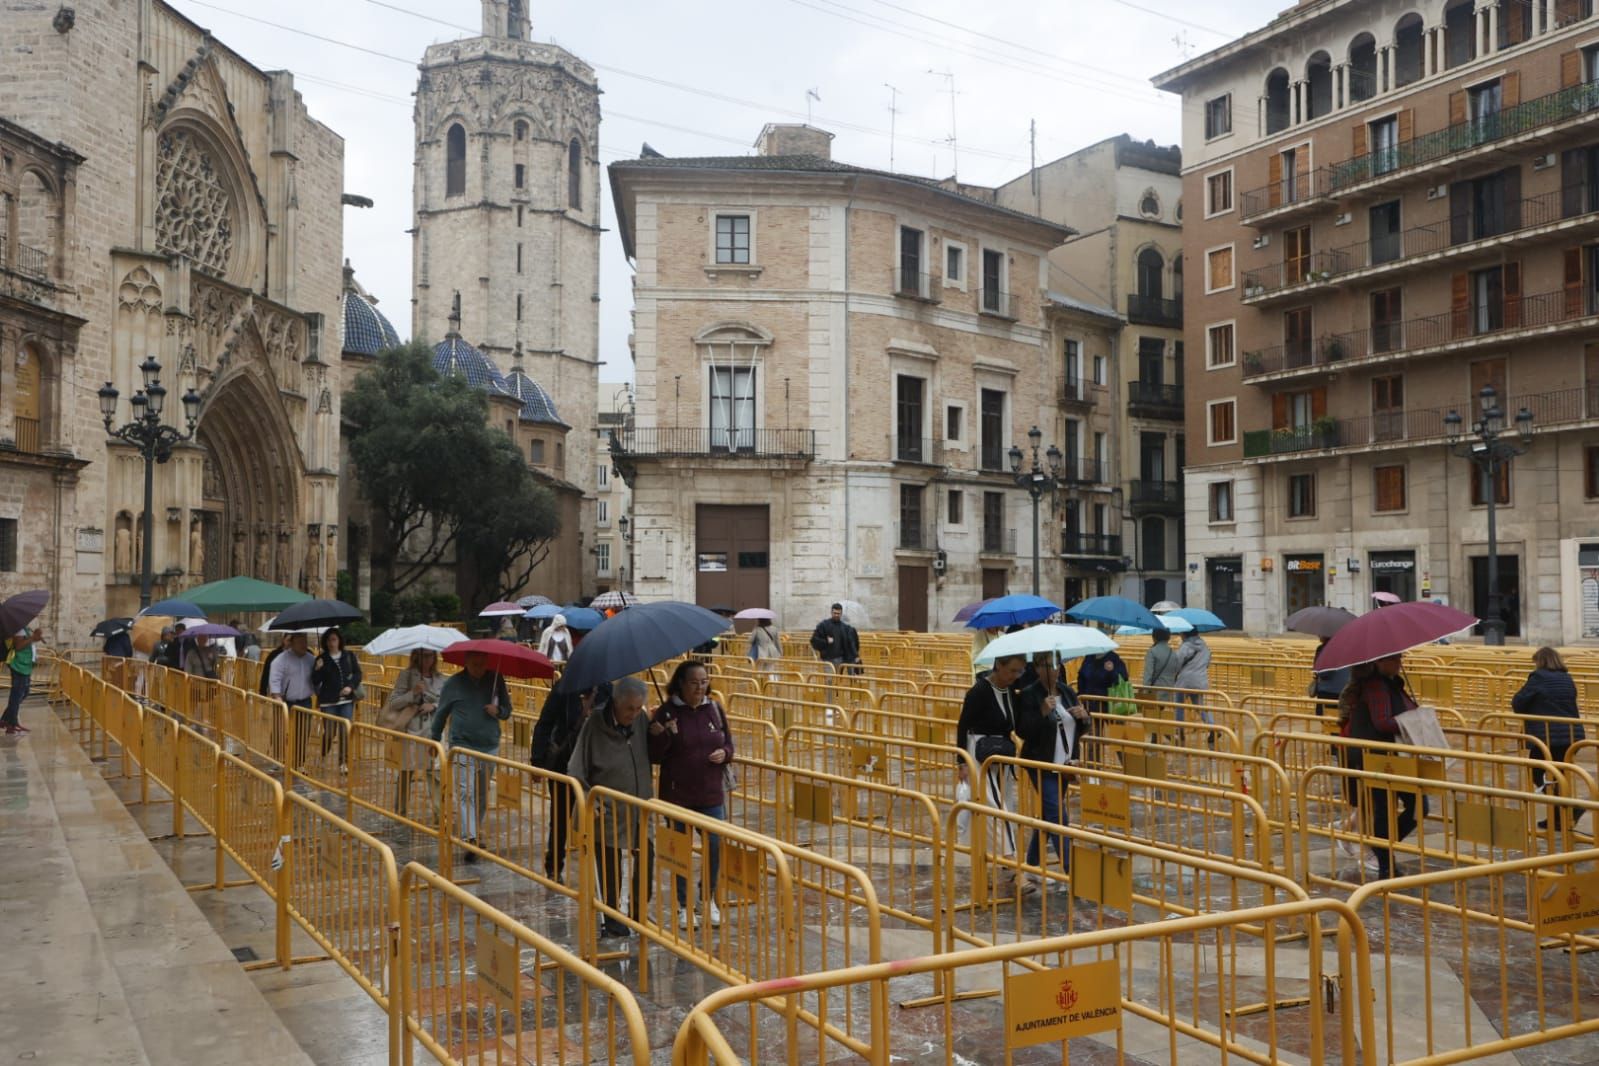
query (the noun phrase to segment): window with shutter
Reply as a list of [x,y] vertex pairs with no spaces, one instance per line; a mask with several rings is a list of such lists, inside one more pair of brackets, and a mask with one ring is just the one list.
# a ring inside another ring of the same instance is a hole
[[[1510,504],[1510,469],[1512,464],[1510,460],[1504,460],[1497,465],[1494,494],[1496,504],[1502,506]],[[1485,506],[1490,492],[1490,480],[1488,472],[1483,468],[1474,466],[1472,470],[1472,486],[1471,501],[1473,506]]]
[[1589,499],[1599,498],[1599,445],[1587,445],[1584,449],[1584,479],[1585,497]]
[[1564,310],[1566,319],[1584,316],[1585,311],[1584,305],[1583,278],[1584,257],[1582,248],[1568,248],[1563,251],[1563,276]]
[[1235,360],[1235,331],[1234,324],[1232,322],[1211,326],[1207,330],[1207,366],[1211,369],[1234,365]]
[[1308,306],[1285,311],[1283,317],[1284,339],[1284,361],[1286,367],[1303,367],[1311,364],[1313,357],[1312,340],[1312,310]]
[[1400,350],[1404,347],[1402,321],[1402,293],[1400,287],[1372,292],[1371,297],[1371,348],[1374,353],[1383,353]]
[[1307,473],[1290,475],[1288,479],[1288,505],[1287,510],[1289,518],[1303,518],[1314,517],[1316,513],[1316,480],[1314,474]]
[[1404,427],[1404,403],[1403,380],[1402,375],[1385,375],[1372,379],[1373,436],[1377,440],[1402,440]]
[[1214,292],[1232,288],[1233,284],[1233,247],[1229,246],[1213,249],[1207,252],[1207,292]]
[[1235,401],[1228,399],[1209,403],[1209,445],[1215,445],[1234,443],[1236,439]]
[[1406,468],[1402,465],[1389,465],[1373,467],[1374,483],[1374,494],[1373,511],[1378,512],[1394,512],[1406,510]]
[[1310,228],[1306,226],[1285,231],[1283,235],[1285,284],[1292,285],[1304,282],[1310,273],[1311,256],[1310,249]]
[[1471,405],[1475,407],[1478,395],[1485,386],[1492,386],[1500,398],[1502,405],[1507,394],[1507,360],[1504,356],[1476,361],[1470,364],[1470,373]]
[[1507,262],[1502,269],[1503,301],[1503,323],[1505,328],[1510,329],[1518,328],[1522,323],[1522,303],[1520,262]]
[[1480,335],[1505,328],[1505,269],[1501,267],[1493,267],[1472,272],[1470,276],[1471,324],[1470,332]]

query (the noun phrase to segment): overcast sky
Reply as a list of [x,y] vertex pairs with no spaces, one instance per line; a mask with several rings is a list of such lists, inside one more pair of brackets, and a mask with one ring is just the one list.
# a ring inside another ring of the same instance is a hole
[[[595,67],[602,87],[601,161],[634,158],[644,140],[666,155],[745,154],[765,121],[805,119],[809,89],[813,124],[835,132],[834,159],[886,168],[917,174],[947,176],[957,162],[963,181],[992,185],[1026,172],[1030,121],[1036,121],[1040,163],[1120,132],[1169,144],[1179,141],[1178,100],[1149,87],[1148,77],[1266,22],[1290,0],[987,0],[979,5],[946,0],[600,0],[552,5],[532,0],[533,36],[560,44]],[[178,8],[262,69],[291,69],[313,115],[345,137],[345,190],[373,197],[376,209],[345,211],[345,254],[403,336],[409,333],[412,111],[417,62],[428,44],[477,34],[482,20],[479,0],[172,0]],[[614,231],[602,243],[601,378],[628,381],[629,269]],[[951,148],[951,100],[944,72],[954,74],[956,150]],[[898,89],[891,142],[890,85]],[[605,226],[615,228],[606,183]]]

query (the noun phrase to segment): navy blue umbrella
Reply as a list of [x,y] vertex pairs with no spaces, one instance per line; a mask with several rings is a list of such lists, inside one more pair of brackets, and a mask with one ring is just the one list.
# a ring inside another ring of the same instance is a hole
[[1066,611],[1068,616],[1079,621],[1094,622],[1114,626],[1128,625],[1147,630],[1163,628],[1159,617],[1142,605],[1128,598],[1119,596],[1099,596],[1082,601]]
[[640,672],[684,653],[731,628],[730,621],[704,608],[683,602],[665,601],[632,607],[603,622],[581,641],[565,668],[556,690],[562,692],[580,692]]
[[273,630],[316,629],[334,627],[350,622],[360,621],[365,617],[359,609],[336,599],[312,599],[286,607],[273,619],[268,628]]
[[967,628],[982,629],[999,628],[1042,621],[1061,613],[1060,606],[1044,598],[1028,594],[1013,594],[992,599],[972,614],[966,623]]
[[173,598],[159,601],[144,609],[139,612],[139,616],[167,616],[178,618],[207,617],[206,612],[194,603],[180,599]]

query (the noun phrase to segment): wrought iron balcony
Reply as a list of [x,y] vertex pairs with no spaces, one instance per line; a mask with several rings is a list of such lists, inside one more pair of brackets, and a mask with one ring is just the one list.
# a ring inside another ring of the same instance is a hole
[[1084,533],[1071,531],[1063,531],[1061,553],[1065,556],[1098,556],[1120,558],[1122,554],[1122,536],[1115,534]]
[[1063,376],[1061,380],[1060,393],[1060,402],[1064,405],[1071,406],[1090,407],[1096,405],[1105,388],[1086,379],[1075,376]]
[[612,455],[637,458],[795,459],[807,461],[816,458],[815,430],[713,429],[698,427],[644,427],[613,430],[610,438]]
[[892,290],[895,295],[934,303],[939,302],[939,278],[932,273],[912,270],[897,267],[892,270]]
[[1127,296],[1127,314],[1129,322],[1136,325],[1144,325],[1169,328],[1180,328],[1183,323],[1183,302],[1181,298],[1171,299],[1134,293]]
[[1239,198],[1240,216],[1247,224],[1268,220],[1279,221],[1289,215],[1303,212],[1325,201],[1333,188],[1331,167],[1320,167],[1303,174],[1289,174],[1279,180],[1242,193]]
[[1131,482],[1128,500],[1134,514],[1181,514],[1183,509],[1183,487],[1181,482],[1157,480],[1136,480]]
[[984,314],[1014,320],[1019,318],[1017,299],[1015,295],[996,289],[985,287],[979,292],[979,309]]
[[1015,555],[1017,536],[1015,528],[1005,528],[999,525],[985,521],[982,528],[981,553],[988,555]]
[[1070,484],[1107,484],[1109,480],[1109,462],[1104,460],[1067,456],[1062,461],[1060,470],[1059,481]]
[[937,466],[943,464],[942,451],[942,441],[937,439],[893,434],[888,437],[888,450],[892,461],[896,462]]
[[1182,385],[1133,381],[1128,384],[1128,413],[1133,416],[1182,421],[1184,400]]

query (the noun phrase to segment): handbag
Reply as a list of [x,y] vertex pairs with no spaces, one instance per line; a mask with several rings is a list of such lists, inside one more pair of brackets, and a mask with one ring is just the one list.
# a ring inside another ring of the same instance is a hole
[[[732,792],[738,789],[740,782],[738,774],[731,759],[722,766],[722,777],[724,792]],[[721,721],[723,735],[730,738],[730,729],[725,713],[719,704],[712,703],[716,708]]]
[[974,748],[974,757],[979,766],[989,759],[996,756],[1010,758],[1015,756],[1017,750],[1014,742],[1009,735],[978,735]]

